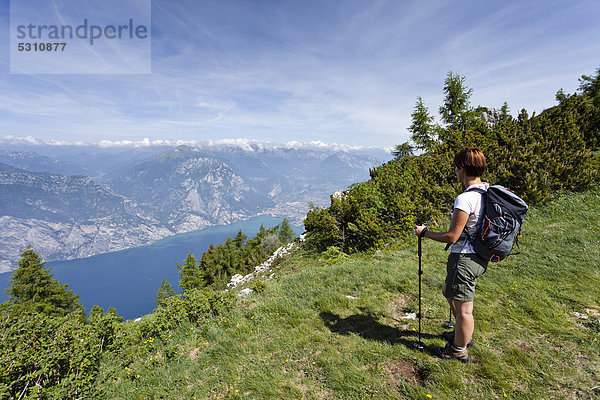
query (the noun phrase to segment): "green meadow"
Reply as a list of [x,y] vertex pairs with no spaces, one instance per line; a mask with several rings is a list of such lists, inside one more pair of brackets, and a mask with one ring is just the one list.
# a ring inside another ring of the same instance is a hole
[[316,254],[299,249],[276,265],[273,278],[247,284],[257,290],[247,296],[237,296],[233,307],[200,323],[184,323],[160,339],[146,338],[125,348],[103,354],[97,383],[107,399],[455,399],[491,398],[528,399],[600,399],[600,212],[600,190],[596,189],[582,193],[562,195],[548,205],[530,209],[520,239],[522,253],[490,267],[478,281],[474,312],[476,323],[471,364],[437,358],[432,350],[445,343],[439,336],[448,317],[448,306],[440,292],[445,273],[446,254],[441,244],[426,240],[423,244],[423,306],[422,339],[426,348],[421,352],[411,346],[417,337],[418,320],[405,318],[418,310],[417,239],[395,244],[376,252],[346,255],[333,251]]

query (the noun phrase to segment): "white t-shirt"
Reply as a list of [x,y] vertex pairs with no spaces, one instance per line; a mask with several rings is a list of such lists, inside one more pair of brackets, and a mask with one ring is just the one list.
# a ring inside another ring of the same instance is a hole
[[[489,184],[485,182],[469,186],[466,190],[455,199],[454,208],[466,212],[469,216],[465,227],[470,237],[475,236],[476,226],[481,208],[482,200],[482,195],[475,191],[467,191],[471,188],[479,188],[485,190],[489,189]],[[466,237],[463,233],[459,239],[451,247],[451,253],[475,253],[471,245]]]

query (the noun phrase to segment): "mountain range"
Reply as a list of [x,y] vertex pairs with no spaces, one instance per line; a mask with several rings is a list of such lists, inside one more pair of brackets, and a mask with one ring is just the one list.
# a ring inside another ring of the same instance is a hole
[[[147,244],[168,236],[246,219],[259,214],[269,214],[301,225],[310,203],[326,206],[330,194],[343,189],[355,182],[368,179],[370,170],[377,162],[374,157],[329,149],[303,149],[279,147],[221,145],[208,147],[183,146],[136,151],[130,149],[120,152],[95,150],[88,154],[80,151],[53,158],[30,151],[0,150],[0,270],[5,272],[15,267],[20,252],[29,244],[48,261],[83,257]],[[79,164],[77,160],[90,162]]]

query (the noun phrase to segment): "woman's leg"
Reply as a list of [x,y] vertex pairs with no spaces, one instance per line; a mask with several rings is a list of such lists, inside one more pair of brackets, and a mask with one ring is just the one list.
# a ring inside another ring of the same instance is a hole
[[453,305],[453,310],[455,314],[456,321],[455,330],[455,344],[458,346],[465,347],[471,341],[474,329],[473,306],[473,302],[463,302],[455,300],[450,300],[450,304]]
[[[456,309],[454,304],[454,300],[450,298],[446,298],[450,306],[452,313],[455,317],[456,320]],[[446,292],[446,283],[444,283],[442,289],[442,293],[444,296],[445,298]]]

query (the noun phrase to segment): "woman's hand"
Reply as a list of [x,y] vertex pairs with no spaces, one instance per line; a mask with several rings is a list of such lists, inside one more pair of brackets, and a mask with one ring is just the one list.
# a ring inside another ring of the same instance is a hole
[[425,226],[423,225],[418,225],[416,226],[415,227],[415,234],[416,236],[420,236],[421,232],[425,229]]

